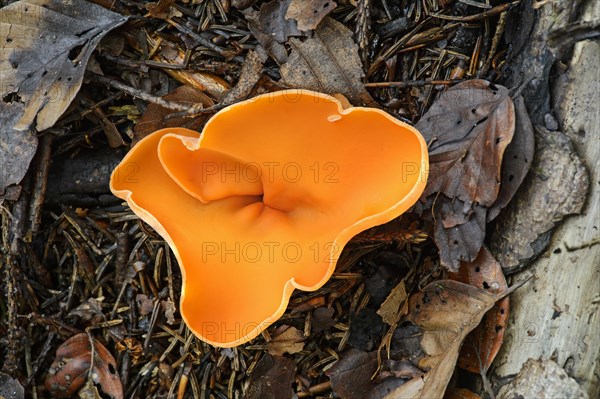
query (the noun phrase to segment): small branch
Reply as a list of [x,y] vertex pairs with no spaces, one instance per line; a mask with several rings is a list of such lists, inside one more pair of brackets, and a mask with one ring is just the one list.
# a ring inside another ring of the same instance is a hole
[[492,8],[481,13],[468,16],[454,16],[436,13],[430,13],[429,16],[440,19],[453,21],[464,22],[470,22],[479,21],[499,14],[515,6],[520,3],[520,0],[519,0],[503,4]]
[[88,71],[88,76],[94,81],[101,84],[104,84],[115,89],[120,90],[134,97],[150,102],[154,103],[168,109],[189,113],[197,112],[203,108],[203,106],[199,104],[198,106],[191,106],[176,102],[167,101],[162,98],[142,91],[133,87],[124,84],[112,79],[97,74],[89,73]]
[[454,79],[452,80],[412,80],[396,82],[384,82],[368,83],[364,84],[365,87],[370,88],[379,88],[383,87],[398,88],[419,87],[431,85],[451,85],[459,83],[463,81],[463,79]]

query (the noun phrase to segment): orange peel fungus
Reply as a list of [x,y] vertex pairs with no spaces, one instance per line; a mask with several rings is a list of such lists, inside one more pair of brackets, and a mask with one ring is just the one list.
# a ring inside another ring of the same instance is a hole
[[113,172],[110,184],[113,193],[126,201],[134,212],[157,231],[170,245],[179,263],[183,277],[180,312],[188,327],[202,340],[219,347],[232,347],[246,342],[258,335],[283,314],[294,289],[311,291],[320,288],[331,276],[344,245],[355,235],[373,226],[385,223],[402,214],[418,200],[426,184],[428,156],[426,143],[416,129],[377,109],[355,107],[344,109],[338,99],[324,94],[302,90],[287,90],[259,96],[222,109],[208,121],[202,134],[182,128],[166,128],[147,136],[131,150]]

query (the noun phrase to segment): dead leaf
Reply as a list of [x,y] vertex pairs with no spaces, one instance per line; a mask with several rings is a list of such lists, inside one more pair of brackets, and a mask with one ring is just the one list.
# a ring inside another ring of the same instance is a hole
[[448,389],[444,397],[444,399],[481,399],[481,397],[473,392],[467,389],[461,388],[451,388],[449,389]]
[[312,317],[311,328],[311,334],[316,334],[327,330],[335,325],[336,321],[334,317],[335,312],[333,308],[319,307],[313,311]]
[[502,166],[500,191],[495,202],[488,211],[487,218],[488,222],[496,218],[500,212],[511,200],[522,183],[529,170],[534,157],[535,143],[535,139],[533,127],[530,119],[522,95],[515,100],[515,131],[513,139],[506,149],[503,159]]
[[55,397],[71,397],[89,381],[96,385],[108,396],[114,399],[123,398],[123,388],[116,367],[116,362],[111,354],[101,343],[92,338],[93,348],[90,343],[90,338],[85,332],[74,336],[67,340],[57,349],[55,358],[46,376],[44,387]]
[[515,120],[514,107],[506,88],[494,85],[482,80],[469,80],[453,87],[441,95],[416,125],[429,144],[430,164],[428,183],[422,197],[423,199],[439,192],[449,198],[459,198],[469,207],[473,202],[489,208],[496,200],[499,188],[501,161],[505,149],[513,137]]
[[[192,72],[184,70],[166,68],[162,70],[171,77],[184,85],[190,86],[198,90],[206,93],[219,102],[230,88],[229,84],[225,80],[218,76],[208,72],[196,71]],[[186,53],[174,43],[157,36],[146,34],[147,45],[152,48],[159,45],[159,50],[152,56],[152,60],[177,65],[184,65],[185,57]],[[130,40],[129,44],[133,46],[138,51],[142,54],[142,50],[135,40]]]
[[77,316],[81,318],[85,321],[93,321],[93,325],[94,324],[105,321],[105,317],[102,311],[102,302],[95,298],[90,298],[82,303],[74,309],[69,312],[69,316]]
[[154,308],[154,299],[151,299],[148,295],[144,294],[137,294],[136,297],[136,301],[140,315],[143,317],[148,315],[152,313]]
[[20,183],[28,169],[31,162],[35,154],[38,142],[37,136],[29,129],[19,131],[12,128],[21,116],[23,112],[23,105],[17,102],[11,103],[6,103],[0,100],[0,160],[0,201],[7,193],[6,189],[10,186]]
[[[192,130],[199,130],[209,116],[207,115],[201,115],[194,118],[182,117],[168,119],[164,118],[176,111],[165,108],[157,104],[150,103],[146,111],[142,116],[134,128],[134,138],[132,144],[133,145],[146,136],[155,131],[167,127],[185,127]],[[194,105],[201,104],[205,107],[210,107],[215,103],[204,93],[192,87],[183,85],[162,97],[166,100],[186,104]]]
[[176,311],[176,307],[174,302],[169,299],[167,300],[161,301],[161,305],[165,314],[167,324],[171,325],[175,324],[175,318],[174,316]]
[[248,387],[245,393],[244,399],[270,399],[289,398],[293,397],[292,385],[296,374],[296,365],[292,359],[281,357],[275,357],[268,354],[265,354],[258,363],[250,375]]
[[148,11],[151,16],[155,18],[165,19],[170,18],[177,16],[179,17],[182,16],[181,12],[173,7],[175,0],[160,0],[156,3],[149,3],[144,6]]
[[401,352],[392,352],[387,360],[378,368],[378,360],[377,351],[365,352],[355,349],[349,349],[341,354],[340,359],[325,373],[329,376],[334,393],[342,399],[350,399],[381,398],[386,394],[402,385],[405,381],[422,375],[422,371],[410,363],[407,359],[403,359]]
[[309,89],[329,94],[340,93],[347,97],[353,105],[363,105],[378,107],[377,103],[373,100],[362,84],[361,79],[364,75],[361,61],[358,54],[358,47],[352,37],[352,32],[342,24],[327,16],[314,32],[313,36],[303,41],[295,38],[289,38],[289,44],[292,50],[287,62],[280,69],[283,82],[291,87]]
[[574,150],[570,139],[564,134],[558,131],[549,131],[538,126],[536,137],[536,151],[531,171],[526,177],[522,188],[497,220],[496,230],[490,241],[490,249],[505,271],[511,273],[519,270],[531,260],[539,255],[549,243],[551,229],[567,215],[580,212],[584,204],[590,183],[590,178],[583,163]]
[[296,21],[286,19],[286,13],[290,4],[291,0],[273,0],[262,5],[260,11],[258,19],[259,25],[261,30],[273,38],[277,43],[285,43],[289,37],[298,36],[304,36],[304,34],[298,29]]
[[244,11],[244,15],[248,23],[248,27],[250,31],[256,39],[274,61],[280,65],[286,62],[288,57],[286,48],[283,44],[278,42],[274,37],[263,30],[260,23],[260,12],[252,9],[253,8],[249,8]]
[[405,280],[402,280],[390,293],[378,310],[377,313],[382,317],[383,321],[389,325],[393,325],[397,323],[405,310],[405,306],[407,295],[405,284]]
[[[458,361],[459,367],[478,374],[486,374],[502,344],[508,321],[509,311],[509,298],[505,297],[499,300],[484,316],[481,323],[467,337],[461,349]],[[484,245],[474,262],[463,262],[459,272],[448,276],[454,280],[466,283],[495,294],[500,294],[508,289],[507,283],[500,265]]]
[[363,308],[357,313],[350,316],[350,335],[348,339],[348,344],[358,349],[368,351],[374,349],[380,340],[385,328],[382,318],[373,310],[368,308]]
[[97,5],[81,0],[74,0],[68,3],[56,0],[21,0],[8,5],[0,9],[0,37],[6,38],[4,45],[0,52],[0,67],[3,71],[3,83],[0,89],[0,97],[4,100],[7,96],[24,105],[23,112],[13,127],[17,130],[26,130],[36,118],[36,129],[40,131],[51,127],[66,109],[79,90],[88,60],[93,50],[106,33],[125,22],[128,18]]
[[440,251],[440,262],[451,271],[457,271],[461,261],[473,262],[483,244],[487,209],[496,202],[500,186],[500,174],[504,151],[512,139],[515,126],[514,106],[506,88],[494,85],[484,80],[469,80],[453,87],[441,95],[416,125],[429,144],[430,164],[428,182],[418,207],[423,215],[432,214],[429,210],[433,207],[435,218],[435,231],[434,240]]
[[467,334],[477,326],[485,312],[491,308],[499,296],[466,284],[450,280],[440,280],[426,286],[422,291],[411,296],[409,300],[409,312],[406,319],[421,328],[422,332],[421,346],[425,355],[419,362],[419,368],[429,370],[420,378],[414,378],[404,384],[385,397],[387,399],[420,399],[439,398],[443,397],[447,385],[453,373],[461,345]]
[[264,58],[260,55],[258,51],[251,50],[247,53],[237,84],[225,95],[220,104],[227,105],[232,104],[247,98],[256,84],[259,80],[262,74],[263,69],[263,65],[267,57],[263,49]]
[[24,399],[24,390],[23,386],[19,382],[19,381],[0,371],[0,398],[9,399]]
[[315,29],[325,16],[338,6],[334,1],[328,0],[291,0],[287,9],[285,16],[286,19],[292,19],[297,21],[297,27],[302,31],[306,31]]
[[292,354],[300,352],[304,347],[304,342],[305,338],[302,332],[293,326],[291,326],[275,337],[268,343],[267,348],[269,354],[276,356],[281,356],[286,353]]
[[460,261],[470,259],[478,254],[485,238],[486,224],[486,208],[474,203],[470,209],[465,206],[464,202],[456,198],[453,200],[449,199],[442,194],[435,200],[436,205],[433,211],[435,217],[434,230],[434,240],[438,248],[441,262],[445,267],[452,271],[457,271],[460,264]]

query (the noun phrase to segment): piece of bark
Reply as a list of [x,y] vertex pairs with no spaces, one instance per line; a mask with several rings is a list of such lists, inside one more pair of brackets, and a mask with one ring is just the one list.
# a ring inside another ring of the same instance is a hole
[[565,371],[555,362],[551,360],[539,360],[529,359],[512,382],[502,387],[498,394],[497,399],[532,398],[550,398],[573,399],[587,399],[589,396],[579,385],[574,379],[569,377]]
[[561,132],[551,132],[543,128],[538,128],[536,151],[532,171],[525,180],[522,189],[504,214],[499,218],[497,228],[491,240],[490,248],[506,272],[511,273],[521,269],[540,254],[548,245],[550,238],[548,234],[558,221],[562,220],[565,216],[581,212],[589,185],[589,179],[584,165],[573,149],[570,139]]

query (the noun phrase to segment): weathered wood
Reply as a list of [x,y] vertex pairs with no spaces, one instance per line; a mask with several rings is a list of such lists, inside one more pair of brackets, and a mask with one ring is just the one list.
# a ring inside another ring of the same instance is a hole
[[[555,232],[546,253],[522,274],[534,273],[535,277],[512,296],[511,322],[507,334],[507,341],[496,361],[495,375],[502,377],[517,373],[529,358],[552,358],[582,385],[592,399],[600,396],[600,277],[600,175],[600,42],[596,41],[586,41],[576,44],[566,73],[556,81],[552,90],[552,104],[561,129],[570,136],[578,153],[585,163],[589,173],[591,182],[587,202],[581,215],[568,218]],[[600,2],[592,0],[585,3],[579,20],[596,21],[600,18]],[[552,18],[553,12],[541,12],[541,18]],[[559,3],[551,2],[544,7],[560,7]],[[549,26],[552,21],[541,20],[539,24]]]

